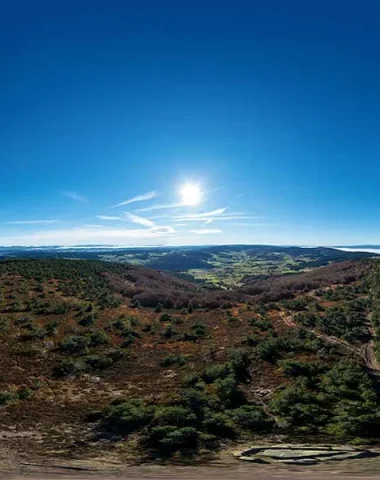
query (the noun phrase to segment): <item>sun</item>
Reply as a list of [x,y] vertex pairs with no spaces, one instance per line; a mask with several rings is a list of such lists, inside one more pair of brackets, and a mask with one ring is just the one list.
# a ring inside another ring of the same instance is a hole
[[198,184],[187,183],[181,187],[180,192],[181,201],[182,205],[190,206],[194,206],[200,204],[202,200],[203,194]]

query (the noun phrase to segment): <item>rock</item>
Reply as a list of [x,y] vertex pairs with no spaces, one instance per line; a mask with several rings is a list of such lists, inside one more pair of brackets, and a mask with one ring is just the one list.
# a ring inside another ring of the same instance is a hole
[[[362,449],[358,449],[351,447],[323,446],[284,445],[274,445],[270,446],[254,446],[240,453],[238,458],[245,461],[267,463],[279,463],[309,465],[332,460],[337,461],[364,458],[379,455],[377,453]],[[237,451],[234,455],[238,455]]]

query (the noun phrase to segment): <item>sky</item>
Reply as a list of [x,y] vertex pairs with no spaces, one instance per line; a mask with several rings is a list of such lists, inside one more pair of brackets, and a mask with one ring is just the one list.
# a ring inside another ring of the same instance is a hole
[[140,245],[183,245],[245,243],[258,244],[337,245],[380,243],[380,30],[378,26],[380,4],[379,0],[261,1],[162,0],[44,1],[17,0],[2,4],[0,20],[0,245],[75,245],[79,244]]

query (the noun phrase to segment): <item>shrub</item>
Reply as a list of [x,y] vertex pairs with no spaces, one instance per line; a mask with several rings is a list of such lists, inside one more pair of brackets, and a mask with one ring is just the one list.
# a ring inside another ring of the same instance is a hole
[[57,320],[52,320],[48,322],[45,327],[46,333],[47,335],[52,336],[56,335],[57,333],[58,328],[60,324]]
[[20,400],[24,400],[28,398],[33,394],[33,390],[27,387],[22,387],[18,390],[17,395]]
[[199,433],[194,427],[183,427],[179,428],[171,425],[152,427],[149,433],[146,437],[147,444],[151,447],[166,453],[170,453],[177,450],[187,449],[191,450],[198,449]]
[[212,434],[218,437],[225,438],[233,438],[235,435],[235,427],[232,418],[225,413],[221,412],[213,412],[211,410],[207,411],[204,419],[202,423],[207,432]]
[[273,422],[269,419],[267,415],[264,411],[262,407],[257,406],[253,405],[244,405],[229,412],[229,414],[235,423],[236,422],[241,428],[256,432],[268,430],[273,426]]
[[96,370],[99,369],[104,369],[112,365],[113,361],[110,357],[106,356],[94,355],[90,355],[92,356],[87,356],[85,359],[86,364],[91,368]]
[[56,367],[55,372],[59,377],[72,377],[84,372],[85,369],[83,364],[81,361],[72,359],[65,359]]
[[157,313],[161,313],[163,309],[163,307],[161,303],[158,303],[155,308],[155,312]]
[[89,336],[89,344],[94,347],[107,345],[110,343],[110,339],[108,335],[103,331],[98,331],[91,333]]
[[196,322],[191,328],[193,334],[197,339],[205,337],[206,335],[207,330],[205,325],[204,324],[200,322]]
[[96,315],[92,312],[90,313],[89,313],[78,322],[80,326],[86,327],[94,325],[96,317]]
[[161,315],[159,320],[161,321],[159,322],[171,322],[172,318],[170,314],[165,313]]
[[7,317],[0,317],[0,332],[6,332],[9,328],[10,323],[10,319]]
[[168,325],[167,325],[162,334],[163,337],[167,338],[171,338],[175,333],[175,332],[172,325],[170,324]]
[[320,362],[312,361],[307,362],[291,360],[283,360],[279,362],[285,375],[290,377],[294,377],[305,376],[309,378],[324,372],[328,369],[327,365]]
[[106,408],[103,414],[102,421],[103,427],[112,432],[124,435],[127,435],[149,424],[153,417],[154,413],[154,407],[146,405],[142,399],[136,398],[132,398],[113,404]]
[[85,351],[86,351],[90,344],[90,338],[84,336],[76,335],[77,336],[72,336],[68,337],[61,342],[60,344],[60,348],[65,351],[72,353],[81,353]]
[[202,375],[202,379],[207,383],[212,383],[216,380],[220,378],[224,378],[228,376],[230,373],[230,369],[228,365],[226,364],[217,364],[209,366],[205,369]]
[[2,391],[4,392],[0,392],[0,406],[4,405],[16,399],[17,399],[17,394],[7,391]]
[[161,363],[161,365],[165,367],[169,367],[175,365],[182,366],[186,364],[187,362],[187,358],[182,355],[176,355],[172,354],[174,355],[169,355],[166,357],[164,359]]

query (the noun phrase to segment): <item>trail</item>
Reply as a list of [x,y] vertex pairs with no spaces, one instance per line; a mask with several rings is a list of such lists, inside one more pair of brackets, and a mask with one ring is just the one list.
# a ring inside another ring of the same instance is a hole
[[[380,376],[380,364],[376,358],[375,349],[375,344],[373,338],[375,335],[372,323],[370,323],[368,329],[372,338],[366,343],[360,347],[355,347],[348,343],[348,342],[337,337],[321,333],[313,329],[302,327],[307,331],[329,343],[339,345],[353,354],[361,356],[366,366],[371,372],[373,375]],[[300,327],[294,321],[291,315],[290,316],[287,312],[281,311],[280,316],[286,326],[295,328]],[[371,314],[368,316],[369,322],[371,321]]]

